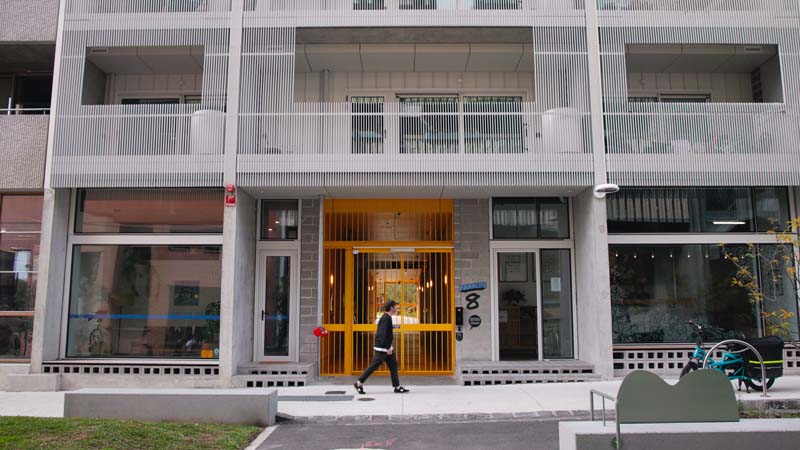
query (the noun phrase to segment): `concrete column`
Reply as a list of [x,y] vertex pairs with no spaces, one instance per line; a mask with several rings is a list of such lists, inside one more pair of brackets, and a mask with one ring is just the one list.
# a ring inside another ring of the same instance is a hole
[[608,242],[606,208],[605,199],[595,199],[590,187],[575,198],[574,209],[576,284],[577,304],[575,322],[577,329],[578,349],[577,358],[594,365],[596,373],[607,379],[613,378],[612,343],[612,325],[610,299],[610,280],[608,256]]
[[67,241],[69,219],[70,189],[46,189],[44,194],[38,275],[30,371],[34,374],[42,373],[42,361],[59,359],[60,353],[61,332],[63,324],[64,288],[66,273],[66,264],[68,256]]
[[253,319],[255,288],[256,247],[257,229],[257,201],[243,190],[237,190],[237,206],[225,208],[222,257],[221,303],[220,344],[219,366],[222,385],[232,382],[231,377],[237,374],[239,365],[252,361],[254,333],[253,328]]
[[[462,342],[456,342],[456,361],[489,361],[492,357],[492,339],[490,273],[489,224],[489,199],[465,199],[454,201],[455,245],[454,257],[455,261],[456,306],[466,307],[466,294],[457,292],[458,285],[485,281],[488,289],[474,292],[480,296],[477,308],[472,310],[463,309],[465,325],[461,328],[464,335]],[[470,329],[468,318],[473,315],[479,316],[483,322],[480,326]]]

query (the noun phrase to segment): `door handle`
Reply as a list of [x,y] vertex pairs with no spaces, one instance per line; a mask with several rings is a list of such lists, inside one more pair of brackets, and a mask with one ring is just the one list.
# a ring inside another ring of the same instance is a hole
[[265,320],[266,314],[265,310],[262,310],[261,313],[261,320],[263,321]]

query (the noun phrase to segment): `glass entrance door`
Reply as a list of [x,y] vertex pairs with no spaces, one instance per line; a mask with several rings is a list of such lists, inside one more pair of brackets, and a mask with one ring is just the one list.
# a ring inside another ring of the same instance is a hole
[[537,271],[538,261],[537,252],[502,252],[497,254],[497,284],[499,347],[499,356],[501,360],[538,360],[541,338],[539,322],[539,313],[541,306],[539,295]]
[[259,255],[257,267],[257,277],[258,283],[256,295],[255,316],[256,343],[255,360],[289,361],[295,358],[296,345],[291,345],[296,339],[297,330],[294,324],[297,314],[295,310],[298,300],[296,296],[297,274],[297,256],[295,251],[261,251]]
[[532,360],[572,358],[574,354],[572,315],[571,261],[569,249],[538,249],[529,251],[495,251],[495,268],[498,334],[498,355],[500,360]]

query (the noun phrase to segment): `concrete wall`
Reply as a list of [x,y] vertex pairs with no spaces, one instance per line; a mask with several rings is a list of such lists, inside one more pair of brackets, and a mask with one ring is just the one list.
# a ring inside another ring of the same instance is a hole
[[0,167],[0,190],[23,190],[32,189],[39,190],[43,188],[43,184],[49,115],[0,115],[0,154],[4,162]]
[[[454,201],[455,241],[455,258],[456,306],[463,306],[465,326],[461,327],[464,335],[462,342],[456,342],[456,361],[491,361],[492,353],[490,272],[489,227],[489,199],[465,199]],[[458,285],[485,281],[488,289],[474,292],[480,296],[479,307],[473,310],[466,310],[466,294],[458,292]],[[470,329],[468,322],[471,315],[478,315],[482,321],[481,326]]]
[[[433,73],[399,72],[330,72],[324,82],[322,74],[317,72],[314,73],[297,73],[295,77],[295,102],[313,102],[320,101],[343,102],[348,95],[370,95],[368,91],[378,92],[412,90],[440,89],[446,92],[474,92],[478,95],[485,95],[490,90],[516,91],[519,95],[524,94],[524,101],[534,101],[534,78],[532,72],[437,72]],[[392,96],[385,101],[397,101]]]
[[627,75],[629,96],[667,94],[710,94],[712,102],[752,102],[752,88],[749,73],[658,73],[632,72]]
[[319,358],[319,339],[313,335],[313,329],[319,325],[320,319],[318,308],[319,247],[320,201],[313,199],[304,199],[301,203],[302,219],[301,232],[300,301],[299,354],[299,362],[308,363],[317,363]]
[[252,361],[253,353],[253,312],[255,293],[256,239],[257,233],[257,200],[241,189],[237,193],[237,207],[226,207],[224,214],[224,232],[223,239],[220,341],[220,355],[219,360],[220,376],[224,381],[237,374],[239,365]]
[[86,105],[96,105],[105,104],[106,89],[106,85],[108,78],[107,74],[90,61],[86,61],[85,65],[82,92],[81,104]]
[[611,317],[607,222],[605,199],[595,199],[591,189],[587,189],[575,198],[573,210],[574,214],[576,277],[576,307],[575,322],[577,330],[578,347],[576,358],[595,365],[595,372],[606,378],[613,378],[612,343],[612,321]]
[[0,391],[7,391],[8,389],[7,376],[11,374],[28,374],[30,369],[30,365],[25,363],[15,364],[4,363],[0,365]]
[[38,276],[30,372],[35,374],[41,372],[43,361],[54,360],[59,357],[61,330],[63,323],[64,282],[66,274],[68,225],[69,221],[70,189],[47,189],[44,194]]
[[781,71],[780,58],[775,56],[762,65],[761,68],[762,93],[764,102],[783,102],[783,91]]
[[0,15],[0,41],[26,41],[55,42],[56,38],[59,0],[4,0],[1,5],[2,11]]

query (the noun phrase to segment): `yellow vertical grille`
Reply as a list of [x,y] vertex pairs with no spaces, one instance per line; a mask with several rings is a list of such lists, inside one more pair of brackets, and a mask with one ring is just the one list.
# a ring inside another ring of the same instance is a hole
[[[366,368],[372,359],[376,322],[383,313],[382,306],[388,299],[400,303],[398,314],[394,317],[395,335],[394,345],[401,374],[452,374],[454,369],[454,303],[452,242],[453,234],[453,206],[451,200],[327,200],[325,206],[323,323],[331,333],[321,341],[320,372],[324,375],[356,375]],[[378,370],[379,374],[387,372],[385,366]]]

